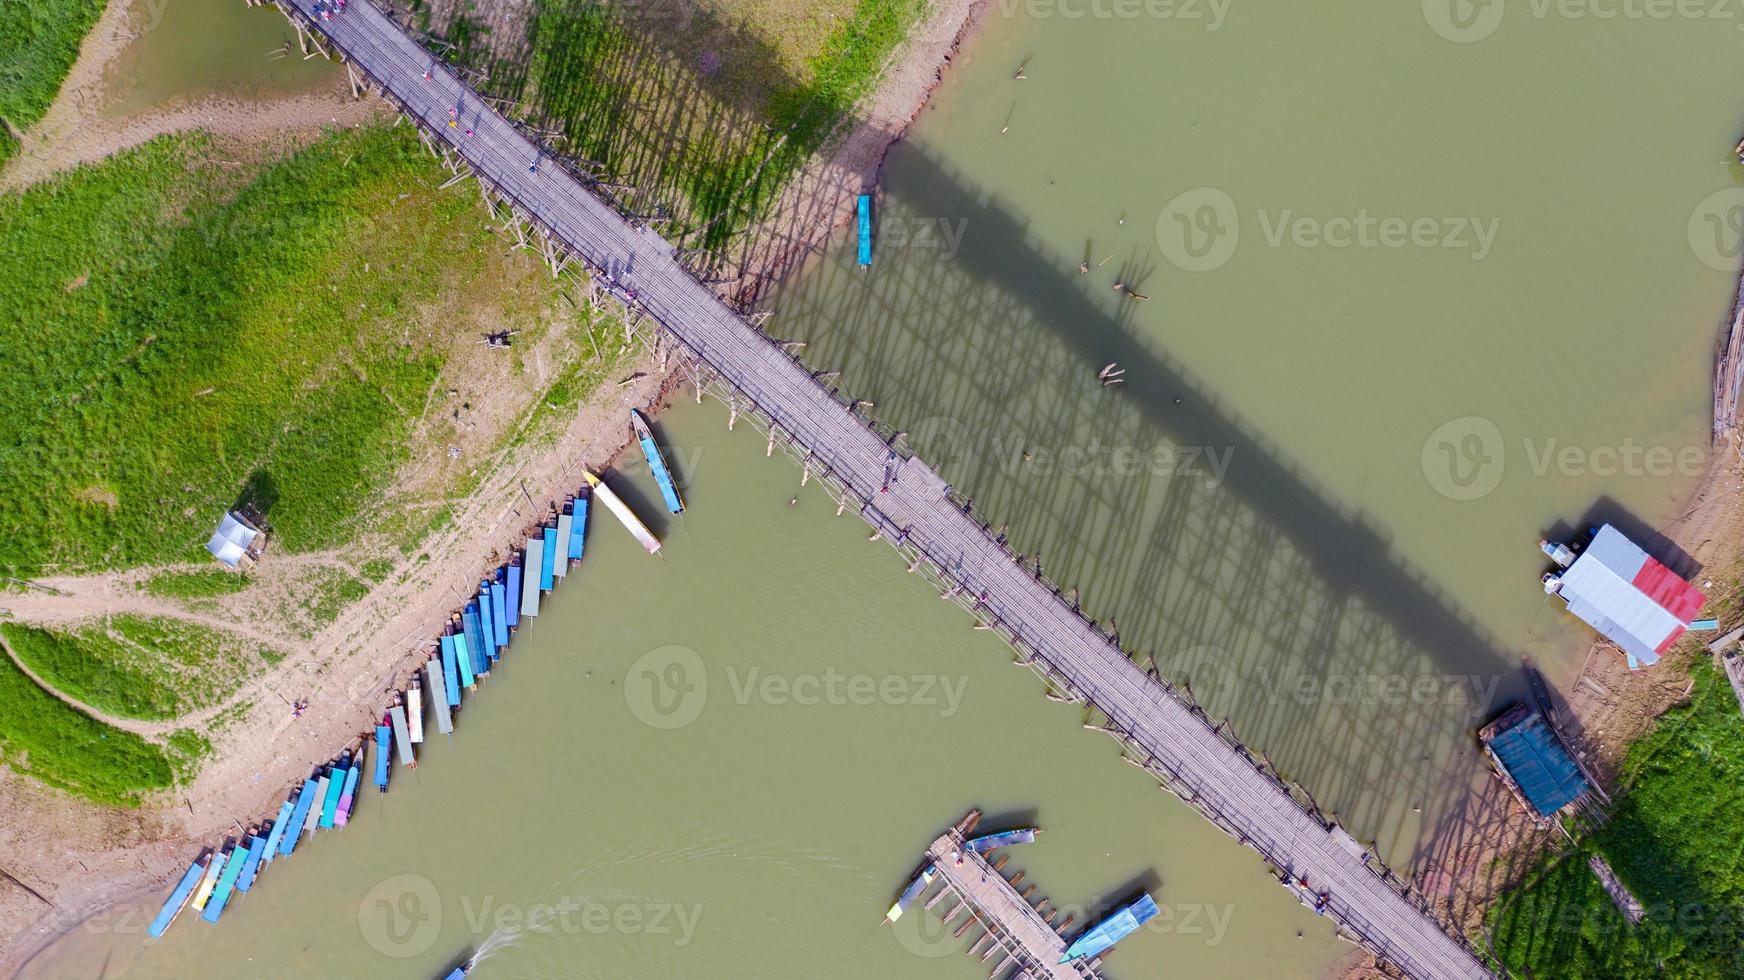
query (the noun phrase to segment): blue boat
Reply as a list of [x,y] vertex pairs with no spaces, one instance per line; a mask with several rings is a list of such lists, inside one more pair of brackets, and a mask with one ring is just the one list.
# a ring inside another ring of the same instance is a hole
[[237,891],[248,892],[252,886],[267,849],[268,838],[265,833],[257,833],[250,846],[248,854],[236,883]]
[[251,844],[251,840],[245,840],[233,849],[220,875],[215,889],[202,914],[203,920],[216,924],[234,889],[235,883],[247,858],[248,848]]
[[335,820],[336,826],[344,826],[348,825],[351,814],[355,806],[356,798],[355,791],[361,775],[361,747],[360,750],[360,759],[351,766],[346,775],[342,790],[340,802],[340,807]]
[[470,655],[474,676],[489,676],[491,662],[485,649],[479,623],[479,615],[476,603],[468,603],[462,613],[462,632],[464,636],[467,650]]
[[375,742],[376,750],[374,782],[380,792],[386,792],[387,788],[389,769],[389,744],[391,740],[391,727],[387,724],[379,724],[375,730]]
[[541,553],[540,587],[542,591],[550,592],[554,587],[554,581],[557,543],[557,530],[553,527],[544,527],[543,532],[543,549]]
[[159,939],[180,913],[198,885],[206,870],[207,864],[211,859],[208,852],[204,851],[191,864],[169,896],[148,928],[148,936]]
[[580,561],[583,556],[589,501],[589,494],[587,488],[583,487],[572,504],[572,523],[570,537],[566,547],[569,560]]
[[660,489],[664,502],[670,513],[678,515],[684,511],[684,504],[662,453],[646,420],[641,413],[633,410],[631,414],[631,421],[650,469]]
[[459,681],[457,670],[457,661],[452,635],[443,635],[440,639],[443,678],[447,702],[450,707],[456,707],[460,704]]
[[858,266],[869,267],[872,261],[872,249],[871,196],[867,194],[860,194],[857,201],[858,249]]
[[1039,831],[1036,827],[1019,829],[984,835],[968,840],[965,844],[965,849],[970,852],[982,853],[1006,846],[1021,844],[1033,843]]
[[498,577],[490,583],[490,602],[492,610],[492,625],[495,632],[494,642],[499,651],[507,647],[509,643],[509,622],[505,607],[506,602],[504,585],[502,579],[507,573],[503,570],[499,570]]
[[309,811],[313,803],[318,781],[314,778],[309,778],[305,782],[299,795],[290,823],[285,832],[281,845],[280,854],[291,855],[299,839]]
[[278,853],[285,830],[288,826],[295,807],[297,791],[293,790],[281,807],[277,815],[272,822],[272,829],[267,839],[262,865],[269,864]]
[[493,663],[500,659],[495,639],[495,633],[488,587],[488,582],[481,585],[476,601],[478,612],[479,631],[484,650]]
[[1153,898],[1146,893],[1133,902],[1119,909],[1080,936],[1070,944],[1059,962],[1064,963],[1075,959],[1096,956],[1135,931],[1147,921],[1159,914],[1159,910]]
[[511,630],[519,626],[519,605],[522,592],[522,579],[523,571],[519,557],[508,566],[506,580],[505,604],[507,625]]

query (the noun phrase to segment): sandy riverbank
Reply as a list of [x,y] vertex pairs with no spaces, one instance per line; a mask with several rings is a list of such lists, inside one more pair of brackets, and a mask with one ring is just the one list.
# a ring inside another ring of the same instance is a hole
[[[404,562],[336,621],[230,700],[252,707],[214,739],[214,751],[191,786],[138,812],[90,808],[0,768],[0,975],[10,975],[56,939],[111,906],[159,889],[181,870],[193,849],[273,812],[289,786],[367,727],[381,710],[382,692],[419,663],[428,636],[525,527],[543,516],[547,503],[579,485],[581,465],[604,466],[624,446],[623,412],[655,402],[668,381],[644,353],[629,384],[597,390],[553,445],[489,472],[469,498],[455,502],[450,528],[423,543],[429,560]],[[206,128],[256,147],[385,116],[383,103],[353,101],[345,88],[273,102],[203,101],[134,118],[110,120],[101,113],[104,73],[125,48],[130,0],[116,0],[90,35],[56,103],[27,137],[23,150],[0,175],[0,190],[22,187],[66,168],[98,160],[163,133]],[[886,151],[923,107],[957,48],[968,36],[986,0],[948,0],[939,4],[897,52],[855,125],[789,187],[775,216],[758,232],[770,242],[752,276],[763,284],[784,273],[823,241],[848,214],[859,187],[870,186]],[[141,596],[126,574],[49,582],[68,595],[8,595],[5,606],[21,621],[71,621],[153,600]],[[281,689],[311,702],[302,718],[294,720],[281,702]],[[271,555],[262,574],[273,575]]]

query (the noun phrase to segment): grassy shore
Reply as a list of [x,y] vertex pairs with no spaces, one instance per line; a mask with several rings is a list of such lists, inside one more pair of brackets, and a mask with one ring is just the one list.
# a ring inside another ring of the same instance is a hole
[[[541,0],[535,3],[525,43],[494,44],[464,15],[446,27],[449,57],[489,71],[489,93],[523,103],[525,115],[562,135],[560,149],[592,163],[627,189],[622,194],[628,207],[670,219],[664,232],[691,247],[721,248],[761,216],[794,172],[835,134],[855,104],[873,85],[890,55],[927,8],[926,0],[864,0],[824,5],[809,26],[785,17],[765,35],[754,22],[734,21],[733,5],[700,8],[673,0],[617,10],[589,0]],[[768,10],[752,13],[770,20]]]
[[23,131],[36,122],[48,109],[77,56],[83,39],[103,11],[107,0],[31,0],[0,5],[0,121],[0,163],[16,153],[19,146],[7,127]]
[[170,787],[174,777],[171,757],[160,747],[136,735],[102,723],[64,704],[37,686],[7,658],[0,658],[0,727],[0,754],[9,764],[43,782],[104,804],[138,807],[148,793]]
[[0,316],[0,400],[13,409],[0,419],[0,474],[14,491],[0,498],[0,563],[26,575],[205,559],[201,547],[217,514],[245,500],[267,512],[277,547],[297,551],[335,547],[351,539],[401,462],[412,427],[425,412],[452,340],[408,328],[416,313],[462,288],[453,270],[475,269],[480,250],[500,251],[470,196],[436,192],[406,130],[336,133],[242,181],[215,160],[209,141],[198,137],[161,139],[95,168],[85,168],[0,203]]
[[[1744,810],[1744,719],[1724,674],[1706,658],[1696,664],[1691,704],[1664,714],[1651,733],[1630,748],[1609,821],[1589,834],[1573,852],[1553,858],[1492,910],[1490,924],[1498,956],[1519,975],[1567,978],[1716,978],[1744,976],[1744,851],[1738,847],[1737,823]],[[1594,853],[1602,854],[1648,911],[1642,923],[1629,926],[1586,863]]]

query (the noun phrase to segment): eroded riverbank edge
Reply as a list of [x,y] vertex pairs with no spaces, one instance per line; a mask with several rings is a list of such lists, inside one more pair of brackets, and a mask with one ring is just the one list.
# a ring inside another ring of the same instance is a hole
[[[554,445],[517,465],[498,465],[466,500],[456,502],[452,529],[425,542],[430,559],[402,583],[398,569],[298,654],[285,659],[263,680],[308,674],[311,705],[300,720],[259,699],[244,721],[226,728],[195,781],[172,798],[136,811],[91,807],[0,767],[0,852],[8,888],[0,888],[0,975],[14,975],[49,946],[112,909],[158,890],[183,868],[191,849],[268,813],[292,782],[374,720],[379,691],[423,659],[422,637],[450,612],[452,592],[474,581],[506,552],[514,530],[542,516],[544,505],[579,486],[583,461],[609,466],[631,443],[622,419],[627,409],[663,406],[678,379],[675,366],[662,371],[645,348],[628,367],[632,381],[596,390]],[[208,129],[262,152],[327,130],[391,118],[385,102],[353,99],[340,80],[329,91],[276,100],[203,99],[128,118],[110,119],[99,110],[107,72],[125,50],[135,0],[115,0],[92,29],[53,106],[28,134],[24,151],[0,173],[0,192],[16,190],[81,164],[94,163],[163,134]],[[775,213],[753,232],[777,260],[749,268],[752,295],[792,270],[852,214],[853,193],[872,184],[887,152],[923,110],[960,47],[969,40],[991,0],[950,0],[937,4],[896,51],[850,127],[789,184]],[[30,596],[7,598],[22,620],[57,621],[102,610],[117,593],[101,588],[78,601],[35,611]]]

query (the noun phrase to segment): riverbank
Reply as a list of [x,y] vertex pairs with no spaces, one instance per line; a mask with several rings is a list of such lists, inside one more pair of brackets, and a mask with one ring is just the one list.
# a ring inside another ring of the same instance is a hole
[[[191,785],[140,812],[87,807],[8,771],[0,773],[0,852],[10,856],[3,870],[16,884],[0,886],[0,974],[11,974],[58,937],[106,908],[161,886],[186,860],[188,848],[268,813],[290,783],[375,719],[382,691],[420,659],[428,635],[523,526],[542,514],[547,502],[576,489],[583,461],[597,466],[624,448],[623,412],[655,402],[669,380],[643,351],[624,370],[626,382],[595,391],[552,444],[519,458],[505,458],[476,480],[466,498],[451,502],[452,516],[360,598],[265,675],[250,682],[227,703],[238,711],[212,738],[213,750]],[[97,107],[105,73],[122,50],[129,7],[118,1],[92,33],[60,96],[0,180],[6,190],[24,187],[67,168],[99,160],[162,133],[205,127],[232,136],[235,147],[264,155],[282,141],[302,139],[333,125],[360,125],[383,114],[381,102],[353,102],[343,90],[276,101],[205,101],[130,119],[108,120]],[[884,151],[921,107],[982,5],[963,1],[938,7],[887,68],[892,86],[880,86],[869,113],[812,172],[825,175],[874,174]],[[6,596],[10,615],[23,622],[63,625],[122,610],[156,610],[161,603],[138,592],[141,579],[165,569],[43,579],[64,595],[34,592]],[[819,244],[835,225],[838,190],[832,176],[793,196],[787,239]],[[293,569],[267,556],[249,593],[252,602],[286,591]],[[287,697],[308,699],[310,707],[297,719],[280,702]]]
[[[1560,724],[1576,750],[1609,792],[1616,789],[1630,750],[1668,710],[1686,704],[1693,688],[1692,669],[1711,656],[1705,648],[1719,633],[1688,634],[1655,668],[1631,672],[1619,651],[1605,640],[1591,643],[1574,678],[1547,691],[1558,710]],[[1439,834],[1418,873],[1421,888],[1463,929],[1478,930],[1497,901],[1538,869],[1549,847],[1566,843],[1556,831],[1538,829],[1498,781],[1471,806],[1466,818]],[[1722,632],[1738,625],[1744,554],[1744,463],[1735,446],[1728,442],[1716,445],[1708,473],[1660,533],[1701,567],[1695,581],[1710,596],[1702,614],[1720,619]]]

